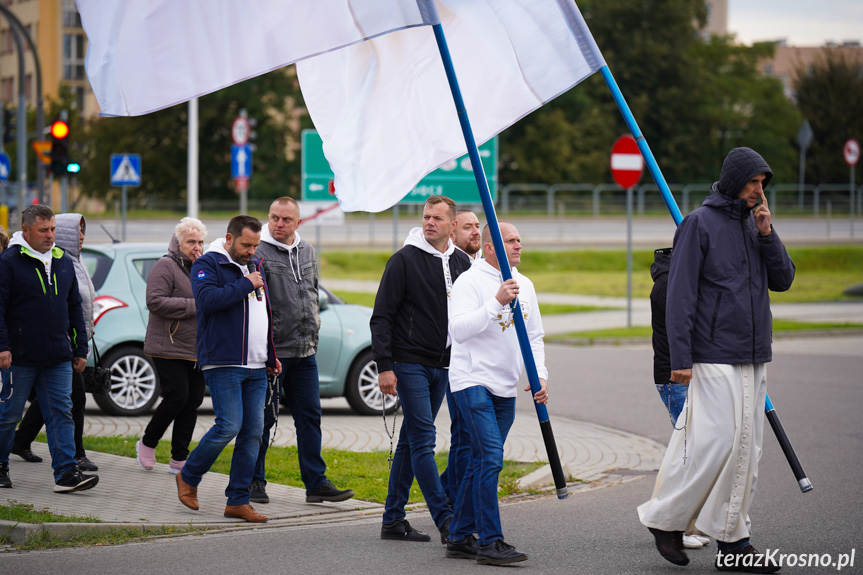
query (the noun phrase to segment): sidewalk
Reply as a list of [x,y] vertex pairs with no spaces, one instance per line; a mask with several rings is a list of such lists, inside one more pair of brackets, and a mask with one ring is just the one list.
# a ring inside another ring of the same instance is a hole
[[[263,526],[223,518],[227,475],[208,473],[199,487],[200,511],[189,510],[177,501],[175,479],[165,464],[158,464],[153,471],[143,471],[134,459],[94,452],[87,454],[99,467],[99,484],[91,490],[72,494],[55,494],[47,445],[34,442],[33,451],[45,459],[41,464],[28,463],[13,455],[10,459],[10,474],[14,487],[0,492],[3,498],[61,514],[97,517],[103,524],[46,524],[45,528],[59,534],[87,529],[105,529],[127,526],[153,529],[162,526],[217,528],[255,528],[336,521],[381,514],[383,505],[354,499],[339,503],[307,504],[304,489],[272,484],[267,487],[271,503],[254,505],[271,519]],[[649,439],[597,425],[554,417],[552,423],[564,471],[571,479],[580,481],[570,486],[570,490],[623,481],[654,472],[659,466],[665,447]],[[369,457],[386,458],[390,444],[381,417],[342,414],[337,408],[337,413],[325,413],[322,424],[324,447],[369,453]],[[548,460],[536,419],[531,413],[518,413],[505,448],[505,458],[523,462]],[[84,432],[86,436],[127,435],[139,438],[150,417],[114,417],[87,413]],[[290,414],[283,414],[275,438],[275,445],[297,445]],[[444,404],[437,420],[437,450],[447,450],[449,441],[449,415]],[[214,422],[208,398],[199,417],[193,439],[199,439]],[[13,541],[23,541],[28,531],[43,529],[38,526],[15,526],[11,534]],[[553,483],[546,466],[534,487]],[[0,533],[14,526],[11,521],[0,521]]]

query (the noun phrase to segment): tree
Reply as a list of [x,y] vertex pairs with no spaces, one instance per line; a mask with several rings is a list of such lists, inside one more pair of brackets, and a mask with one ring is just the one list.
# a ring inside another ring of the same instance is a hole
[[[734,44],[732,38],[704,38],[698,33],[706,16],[703,0],[582,0],[579,4],[588,25],[618,83],[668,182],[711,182],[717,179],[722,160],[729,149],[742,144],[759,150],[778,171],[777,180],[793,176],[794,149],[790,145],[800,118],[784,96],[781,84],[757,73],[757,59],[771,52],[771,45],[748,47]],[[608,158],[613,141],[628,130],[604,82],[597,74],[507,130],[502,137],[503,182],[591,182],[611,181]]]
[[[852,136],[863,142],[863,58],[852,56],[835,49],[826,49],[810,68],[799,66],[793,86],[798,106],[803,116],[810,122],[813,133],[813,141],[807,153],[806,179],[811,183],[843,183],[848,181],[849,169],[843,160],[842,151],[845,141]],[[860,170],[858,166],[855,180],[860,182]]]
[[[268,198],[297,193],[299,186],[299,161],[291,151],[291,143],[297,141],[305,112],[293,67],[274,71],[201,97],[199,103],[199,192],[202,199],[232,204],[236,196],[231,178],[230,155],[232,122],[243,108],[256,123],[250,198]],[[109,169],[111,153],[138,153],[142,159],[142,186],[129,189],[130,198],[140,201],[149,200],[148,207],[183,209],[187,178],[188,104],[182,104],[144,116],[115,118],[96,118],[88,121],[80,180],[84,192],[91,197],[115,198],[120,189],[110,186]]]

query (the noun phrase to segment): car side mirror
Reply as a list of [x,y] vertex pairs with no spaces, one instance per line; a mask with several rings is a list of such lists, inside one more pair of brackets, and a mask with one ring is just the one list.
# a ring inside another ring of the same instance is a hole
[[319,312],[325,310],[329,308],[329,303],[327,295],[323,291],[319,291]]

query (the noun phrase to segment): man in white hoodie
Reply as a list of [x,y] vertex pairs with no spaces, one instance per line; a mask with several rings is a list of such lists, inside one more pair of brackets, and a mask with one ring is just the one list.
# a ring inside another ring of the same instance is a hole
[[319,382],[316,354],[320,324],[317,263],[314,247],[300,238],[298,228],[301,222],[299,205],[291,197],[280,197],[270,205],[267,225],[261,229],[261,242],[256,253],[261,259],[261,266],[267,278],[269,295],[273,304],[273,337],[277,355],[283,367],[281,377],[274,389],[265,411],[263,435],[250,490],[252,502],[269,503],[269,497],[266,492],[265,461],[271,433],[279,407],[280,388],[286,398],[296,430],[299,466],[302,480],[306,488],[306,502],[343,501],[353,497],[353,491],[337,489],[326,476],[326,464],[321,456],[322,433]]
[[403,248],[394,254],[387,263],[376,297],[371,321],[372,351],[377,365],[381,393],[399,396],[404,417],[391,469],[381,531],[381,539],[408,541],[430,541],[429,535],[411,527],[405,517],[405,507],[415,475],[441,537],[441,542],[445,544],[452,513],[440,481],[434,459],[435,431],[434,421],[442,402],[448,382],[447,371],[450,361],[450,343],[448,333],[448,307],[453,281],[470,267],[470,261],[464,253],[456,249],[450,238],[456,217],[455,203],[445,196],[430,196],[423,207],[423,226],[411,230]]
[[[452,558],[474,558],[481,564],[503,565],[526,560],[527,556],[504,542],[497,500],[498,477],[503,464],[503,446],[514,419],[518,381],[523,371],[524,364],[513,322],[513,300],[519,300],[542,389],[533,396],[536,402],[547,403],[548,397],[542,323],[535,290],[531,281],[516,270],[521,254],[521,239],[515,226],[501,221],[500,228],[508,262],[512,269],[512,279],[503,282],[488,225],[484,228],[482,237],[485,259],[476,263],[453,285],[449,327],[453,343],[449,380],[462,423],[471,439],[471,462],[458,490],[446,556]],[[473,532],[479,534],[479,540],[474,539]]]

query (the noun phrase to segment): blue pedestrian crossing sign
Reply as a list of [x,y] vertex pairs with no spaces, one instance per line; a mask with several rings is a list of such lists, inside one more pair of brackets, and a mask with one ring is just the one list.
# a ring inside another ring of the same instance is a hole
[[252,167],[252,153],[249,145],[231,145],[231,166],[232,178],[247,178],[251,177]]
[[11,165],[9,156],[5,152],[0,152],[0,182],[5,181],[9,178],[11,171]]
[[141,158],[139,154],[112,154],[110,161],[111,165],[110,176],[111,185],[116,186],[137,186],[141,184]]

